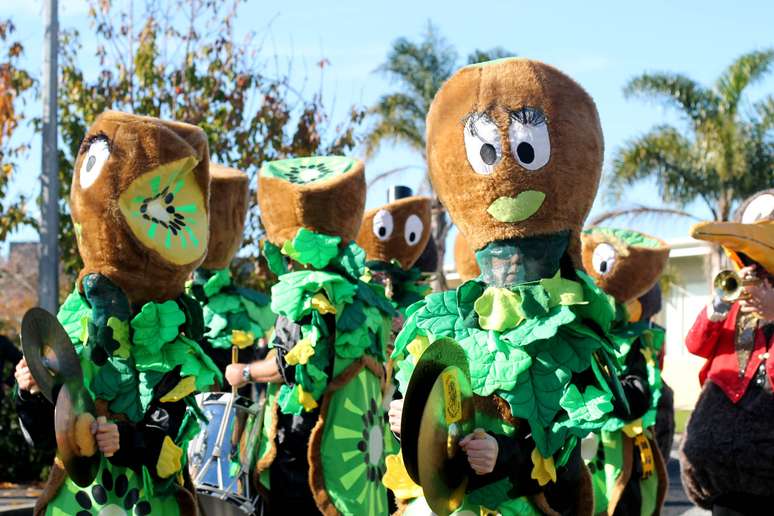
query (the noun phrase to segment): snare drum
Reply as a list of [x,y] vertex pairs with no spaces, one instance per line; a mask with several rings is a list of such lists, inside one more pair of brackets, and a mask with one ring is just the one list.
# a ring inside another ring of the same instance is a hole
[[[189,444],[188,453],[190,473],[197,492],[202,511],[205,516],[242,516],[256,513],[258,505],[258,495],[254,491],[250,483],[250,469],[254,459],[248,451],[254,449],[253,441],[259,437],[260,404],[240,396],[232,397],[231,393],[225,392],[199,393],[196,397],[197,403],[209,421],[203,423],[200,432]],[[245,444],[249,444],[246,450],[240,450]],[[245,436],[245,428],[249,430]]]

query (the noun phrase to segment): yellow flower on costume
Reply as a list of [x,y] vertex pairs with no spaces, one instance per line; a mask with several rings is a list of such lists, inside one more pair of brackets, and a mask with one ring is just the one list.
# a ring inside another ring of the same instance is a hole
[[324,293],[320,292],[312,296],[311,303],[312,307],[316,310],[321,314],[336,314],[336,309],[327,298]]
[[537,480],[540,486],[544,486],[550,481],[557,482],[557,476],[553,457],[545,458],[541,455],[537,448],[532,450],[531,458],[534,466],[530,477]]
[[306,411],[310,411],[317,407],[318,404],[311,394],[303,390],[299,384],[298,386],[298,397],[299,401]]
[[385,459],[386,471],[383,477],[382,482],[386,487],[394,492],[396,498],[400,500],[409,500],[423,496],[422,488],[413,481],[408,474],[402,459],[402,452],[395,455],[388,455]]
[[240,349],[244,349],[253,345],[255,338],[254,333],[247,331],[247,332],[240,330],[235,330],[232,331],[231,341],[233,345]]
[[285,360],[287,364],[292,365],[300,364],[304,365],[308,362],[309,358],[315,354],[315,349],[308,339],[301,339],[285,356]]
[[633,438],[643,433],[642,419],[639,418],[625,425],[622,430],[623,430],[624,434],[631,438]]
[[182,399],[196,390],[195,380],[197,379],[193,376],[186,376],[179,381],[176,386],[159,399],[162,403],[171,402],[176,402]]
[[168,478],[182,469],[182,463],[181,461],[183,452],[181,448],[176,445],[169,436],[165,436],[156,466],[158,476],[162,478]]
[[429,339],[425,336],[419,335],[411,342],[407,346],[407,350],[409,351],[410,355],[417,359],[418,359],[429,345]]

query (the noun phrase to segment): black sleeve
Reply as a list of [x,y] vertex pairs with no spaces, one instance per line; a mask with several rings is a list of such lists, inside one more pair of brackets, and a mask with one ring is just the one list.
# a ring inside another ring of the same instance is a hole
[[32,394],[26,391],[22,391],[17,388],[15,404],[21,427],[26,441],[33,447],[47,451],[52,451],[56,449],[56,441],[54,425],[54,407],[42,394]]
[[500,434],[488,432],[498,443],[498,454],[496,463],[492,472],[484,475],[477,475],[468,464],[469,472],[468,492],[496,482],[504,478],[508,477],[519,490],[518,497],[539,492],[539,487],[535,481],[531,479],[532,464],[530,455],[534,445],[531,440],[524,437],[514,436],[507,436]]
[[582,479],[582,470],[583,466],[580,451],[579,443],[572,452],[566,465],[557,469],[557,483],[550,482],[542,488],[547,502],[550,507],[560,514],[565,515],[573,515],[578,513],[578,501],[579,485]]
[[624,408],[616,404],[614,411],[615,415],[625,420],[630,421],[635,420],[643,416],[649,408],[651,403],[651,395],[648,380],[647,368],[645,358],[641,352],[640,340],[638,338],[631,348],[626,358],[626,362],[624,371],[619,377],[623,389],[629,404],[629,412],[627,413]]
[[172,440],[176,438],[186,414],[187,406],[184,400],[163,403],[157,400],[171,389],[180,379],[179,372],[175,370],[167,375],[155,389],[156,398],[148,409],[144,418],[139,423],[125,422],[117,422],[120,438],[119,450],[109,460],[116,465],[131,468],[137,472],[141,471],[142,465],[146,466],[153,476],[157,478],[156,467],[164,439],[168,435]]

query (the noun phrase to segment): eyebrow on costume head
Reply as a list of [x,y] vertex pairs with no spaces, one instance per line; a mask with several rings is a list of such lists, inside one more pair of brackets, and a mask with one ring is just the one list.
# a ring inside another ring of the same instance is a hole
[[88,149],[90,145],[99,140],[104,140],[108,146],[108,150],[112,150],[112,143],[108,137],[104,132],[100,131],[101,132],[85,137],[81,144],[79,148],[79,154],[85,153]]
[[524,125],[538,126],[547,122],[547,118],[541,109],[532,107],[525,106],[518,109],[509,111],[509,117],[514,120]]

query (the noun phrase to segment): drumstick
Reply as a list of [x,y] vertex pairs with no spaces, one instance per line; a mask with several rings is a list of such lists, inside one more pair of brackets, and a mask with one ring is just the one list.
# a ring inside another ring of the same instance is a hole
[[[238,363],[238,348],[236,345],[232,345],[232,364],[234,364]],[[232,397],[236,396],[237,391],[237,387],[233,384],[231,389]]]
[[[98,416],[97,421],[97,423],[102,424],[106,424],[107,420],[106,416]],[[103,453],[104,457],[109,458],[113,456],[113,455],[112,451],[111,453]]]

